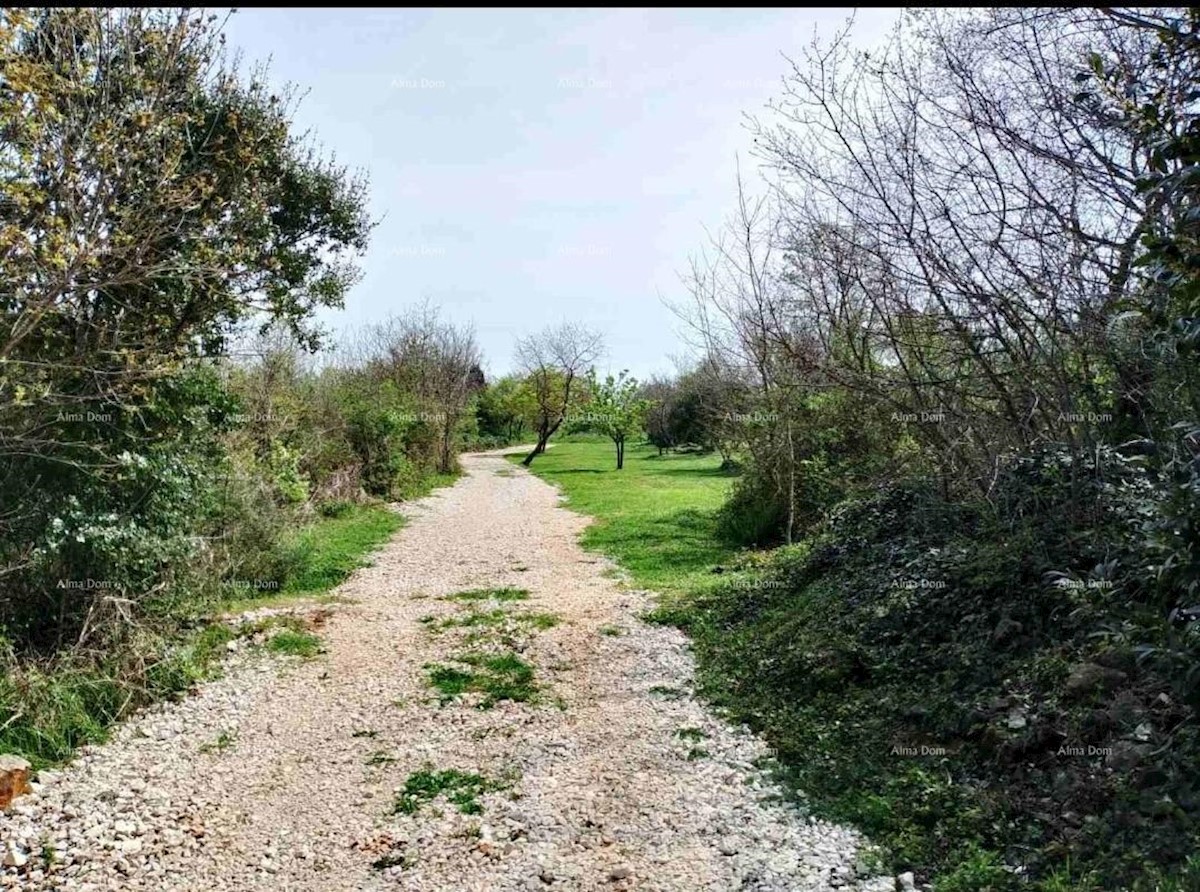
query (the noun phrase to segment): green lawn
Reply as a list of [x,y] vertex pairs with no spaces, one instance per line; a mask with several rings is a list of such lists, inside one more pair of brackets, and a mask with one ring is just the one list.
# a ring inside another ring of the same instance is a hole
[[[571,509],[597,518],[583,536],[584,547],[613,556],[630,572],[636,584],[667,594],[682,594],[705,586],[715,579],[712,567],[729,561],[739,549],[721,542],[715,535],[715,512],[724,502],[733,478],[721,469],[719,456],[669,453],[662,456],[650,445],[628,446],[623,470],[615,470],[615,448],[610,441],[580,439],[557,440],[549,451],[536,458],[529,470],[563,490]],[[508,457],[519,464],[523,453]]]

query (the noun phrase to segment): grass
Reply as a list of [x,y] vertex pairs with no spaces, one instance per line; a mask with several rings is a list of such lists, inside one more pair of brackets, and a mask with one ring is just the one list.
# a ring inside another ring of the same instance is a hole
[[402,500],[409,501],[421,498],[430,494],[436,489],[453,485],[460,477],[461,473],[456,472],[444,474],[438,473],[425,476],[414,482],[408,484],[399,495]]
[[368,564],[368,556],[403,526],[404,518],[388,507],[380,505],[356,505],[335,517],[322,517],[295,535],[294,549],[304,556],[300,569],[287,580],[281,593],[286,596],[308,596],[321,594],[341,584],[356,570]]
[[[712,567],[731,561],[739,549],[717,539],[715,514],[726,499],[733,477],[721,470],[718,455],[669,453],[662,456],[650,445],[627,445],[625,468],[615,471],[614,449],[610,442],[566,439],[535,459],[529,470],[559,487],[568,500],[568,507],[597,519],[583,534],[584,547],[615,557],[639,585],[666,594],[682,594],[712,584]],[[523,456],[515,455],[509,461],[519,462]]]
[[403,869],[413,866],[416,862],[414,857],[405,853],[387,853],[374,860],[371,866],[375,869],[380,871],[398,867]]
[[678,687],[662,685],[655,685],[648,689],[648,693],[670,700],[676,700],[681,699],[684,695],[684,691]]
[[448,596],[449,599],[467,601],[478,601],[493,600],[501,602],[521,601],[529,599],[529,591],[526,589],[510,587],[502,587],[498,588],[486,588],[461,591]]
[[[103,661],[89,661],[68,653],[49,661],[0,664],[0,751],[27,757],[35,771],[67,762],[79,746],[104,742],[112,725],[142,706],[177,695],[217,675],[227,642],[248,632],[221,621],[218,617],[301,598],[330,603],[342,600],[329,593],[369,561],[369,555],[403,526],[404,518],[385,505],[344,505],[331,516],[320,516],[290,537],[287,549],[298,556],[298,564],[280,588],[257,591],[249,598],[241,588],[212,597],[211,603],[199,598],[208,614],[194,613],[196,599],[192,599],[183,622],[173,614],[161,616],[157,631],[144,629],[135,643]],[[319,641],[301,630],[272,637],[267,647],[276,652],[313,656],[319,651]],[[455,481],[454,475],[433,475],[414,485],[405,497],[418,497]]]
[[210,753],[212,752],[221,753],[232,748],[236,742],[236,733],[228,730],[222,730],[214,740],[203,744],[198,748],[200,753]]
[[297,656],[306,659],[310,659],[318,655],[322,650],[320,640],[317,636],[305,631],[285,628],[268,639],[266,643],[267,649],[278,654]]
[[500,701],[529,702],[535,699],[538,691],[533,668],[513,652],[498,654],[474,653],[465,655],[456,661],[470,668],[463,668],[441,664],[430,664],[426,666],[429,682],[441,695],[441,703],[447,703],[463,694],[476,693],[484,695],[479,708],[490,708]]
[[503,789],[505,785],[478,774],[452,769],[436,771],[426,767],[408,776],[393,806],[393,813],[412,815],[417,813],[423,806],[442,795],[463,814],[479,814],[483,810],[477,798],[487,792]]

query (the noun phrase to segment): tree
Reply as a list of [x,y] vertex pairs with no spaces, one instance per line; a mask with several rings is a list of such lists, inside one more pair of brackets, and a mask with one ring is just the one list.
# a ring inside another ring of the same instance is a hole
[[672,424],[672,415],[675,410],[678,393],[677,382],[669,378],[656,376],[642,386],[640,395],[649,403],[645,423],[648,440],[658,449],[660,456],[667,450],[677,445],[674,428]]
[[527,421],[533,413],[534,406],[530,388],[517,376],[509,375],[494,381],[479,393],[476,408],[477,421],[480,434],[505,443],[515,443],[524,432]]
[[603,348],[602,335],[582,325],[565,322],[518,340],[516,357],[532,395],[534,405],[533,420],[538,442],[522,462],[526,466],[531,465],[535,457],[543,452],[551,437],[557,432],[579,395],[578,378],[599,356]]
[[479,351],[472,328],[443,321],[437,308],[425,302],[401,316],[394,316],[368,329],[366,347],[370,362],[382,378],[391,381],[400,392],[412,394],[420,407],[415,420],[437,431],[438,450],[437,463],[439,473],[450,473],[455,466],[457,438],[474,394],[484,386]]
[[598,381],[594,367],[588,371],[587,379],[589,399],[584,420],[588,427],[606,435],[614,442],[616,449],[616,469],[623,469],[626,441],[629,436],[643,430],[651,402],[641,397],[639,383],[622,370],[616,378],[609,374],[602,382]]
[[[372,227],[365,213],[365,182],[325,159],[291,129],[292,101],[271,91],[260,71],[244,78],[226,62],[214,16],[192,11],[53,8],[0,10],[0,184],[0,268],[0,574],[6,583],[0,625],[32,624],[61,638],[69,628],[84,638],[107,617],[125,622],[135,600],[161,588],[173,562],[195,550],[191,539],[206,477],[215,464],[213,430],[225,423],[220,382],[209,367],[239,325],[276,322],[310,349],[320,340],[311,318],[319,308],[340,306]],[[115,583],[111,590],[60,600],[46,580],[104,575]]]

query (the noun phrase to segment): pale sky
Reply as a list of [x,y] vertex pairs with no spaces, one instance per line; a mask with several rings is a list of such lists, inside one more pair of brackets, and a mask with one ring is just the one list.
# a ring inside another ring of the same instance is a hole
[[[600,370],[628,368],[639,377],[672,368],[669,357],[684,352],[679,322],[663,302],[684,296],[679,274],[733,208],[736,165],[754,172],[744,114],[758,114],[778,92],[787,64],[816,33],[828,37],[851,16],[849,9],[517,10],[243,9],[232,16],[224,33],[247,64],[271,59],[271,79],[307,90],[296,117],[338,161],[369,173],[372,216],[382,218],[344,311],[321,315],[334,332],[379,319],[427,298],[453,320],[473,323],[491,375],[509,370],[516,337],[566,319],[585,321],[603,332],[609,349]],[[899,16],[896,9],[859,9],[852,34],[862,46],[878,41]]]

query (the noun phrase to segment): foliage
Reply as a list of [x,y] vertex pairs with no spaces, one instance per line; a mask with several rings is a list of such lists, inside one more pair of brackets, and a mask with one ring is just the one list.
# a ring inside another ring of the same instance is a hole
[[1065,449],[1013,464],[996,485],[1002,511],[984,503],[949,502],[925,486],[900,487],[841,506],[811,543],[778,551],[766,568],[727,576],[723,587],[664,608],[659,618],[684,625],[696,642],[704,694],[767,736],[793,782],[831,819],[855,822],[887,849],[893,868],[935,877],[937,889],[1011,888],[1047,880],[1064,857],[1108,888],[1131,887],[1148,862],[1160,865],[1165,878],[1187,858],[1200,814],[1200,791],[1187,767],[1200,753],[1195,714],[1197,678],[1186,670],[1200,657],[1195,637],[1163,627],[1153,583],[1136,565],[1142,540],[1138,520],[1153,508],[1159,482],[1111,450],[1081,469]]
[[586,404],[582,414],[571,419],[569,425],[569,431],[592,430],[603,434],[613,441],[616,448],[616,466],[618,470],[624,468],[625,446],[628,437],[642,432],[650,405],[649,401],[641,397],[639,383],[624,370],[616,377],[608,375],[602,383],[593,368],[588,371],[586,379]]

